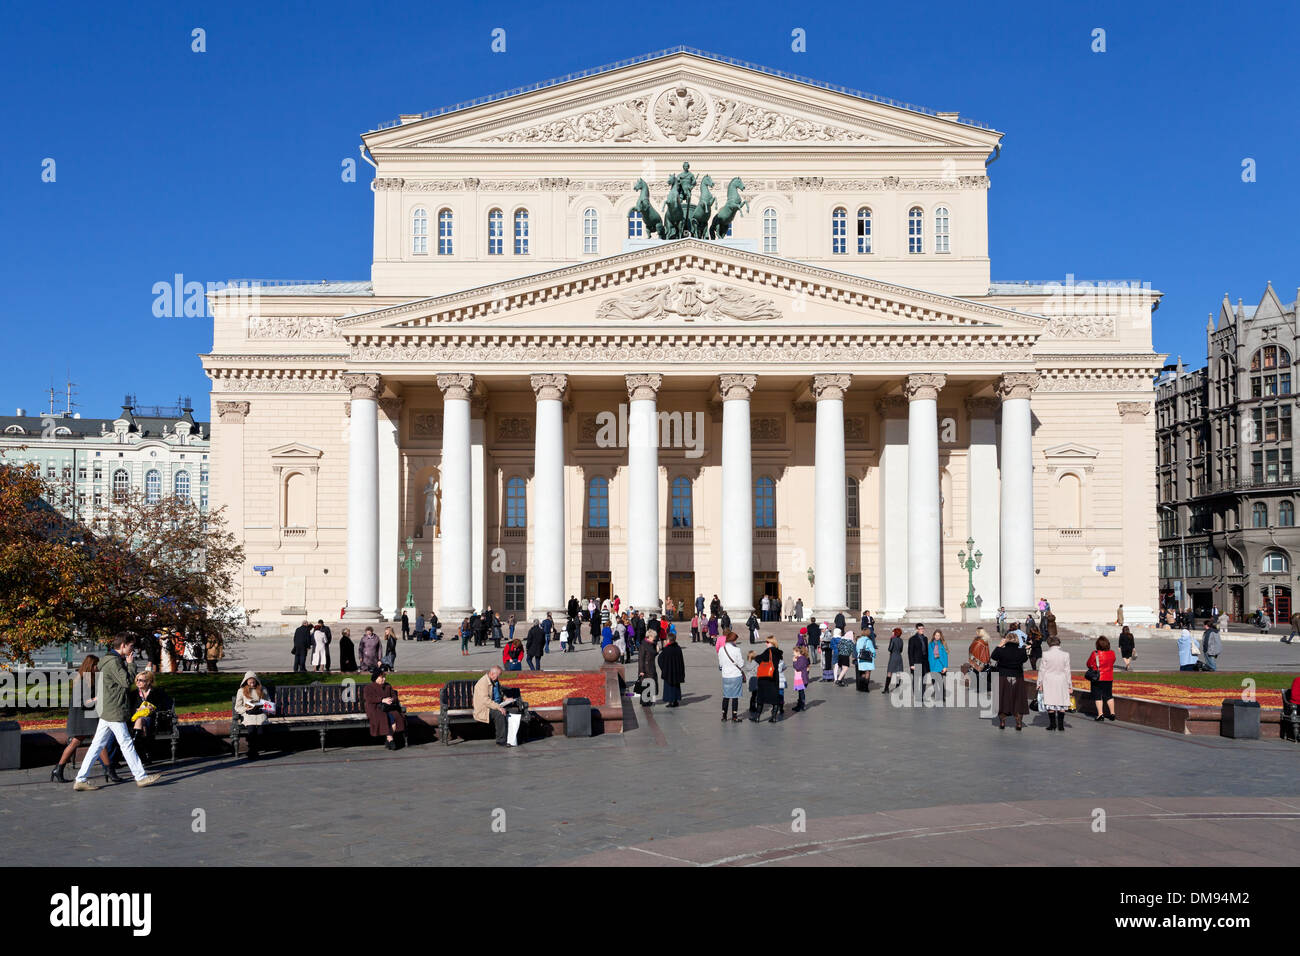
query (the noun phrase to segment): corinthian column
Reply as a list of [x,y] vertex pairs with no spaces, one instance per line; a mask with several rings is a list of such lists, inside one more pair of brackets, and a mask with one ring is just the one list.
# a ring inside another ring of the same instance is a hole
[[627,563],[628,573],[627,604],[646,611],[657,610],[660,597],[659,574],[658,447],[657,392],[663,382],[660,374],[630,374],[625,377],[629,398],[628,433]]
[[378,400],[381,384],[380,375],[347,373],[341,378],[351,394],[349,449],[346,610],[345,620],[371,622],[380,620],[379,583],[379,483]]
[[444,397],[444,423],[439,473],[442,499],[440,514],[441,553],[439,617],[453,626],[472,613],[472,513],[470,399],[475,377],[470,374],[446,374],[437,376],[437,384]]
[[719,389],[723,402],[721,541],[722,565],[722,582],[720,599],[733,621],[743,620],[753,608],[753,503],[750,406],[750,397],[756,385],[756,375],[726,374],[719,377]]
[[852,380],[848,373],[814,376],[811,387],[816,398],[815,483],[815,555],[814,612],[820,618],[833,620],[836,614],[847,610],[845,443],[843,397]]
[[1006,607],[1009,618],[1016,619],[1035,606],[1034,506],[1033,499],[1031,393],[1040,378],[1035,372],[1005,373],[999,380],[996,390],[1002,402],[1001,460],[1001,603]]
[[966,400],[970,431],[968,458],[968,505],[969,535],[983,555],[980,565],[973,573],[976,595],[980,602],[976,609],[963,609],[963,620],[990,619],[996,617],[998,607],[1002,604],[1000,589],[1000,500],[996,419],[999,403],[995,398],[973,397]]
[[563,401],[568,376],[561,374],[539,374],[530,377],[536,400],[535,451],[530,535],[532,548],[530,617],[541,618],[548,612],[554,614],[557,622],[565,611],[564,587],[565,573],[565,531],[564,466]]
[[908,555],[907,616],[914,619],[942,619],[944,612],[941,589],[941,528],[938,445],[937,396],[946,381],[946,375],[928,373],[910,375],[904,388],[908,403]]

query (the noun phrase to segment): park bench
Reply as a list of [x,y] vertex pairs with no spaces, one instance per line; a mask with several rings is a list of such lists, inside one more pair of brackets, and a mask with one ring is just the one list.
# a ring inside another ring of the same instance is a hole
[[156,711],[154,715],[154,733],[148,737],[146,746],[152,746],[154,742],[161,740],[170,743],[170,758],[168,762],[172,764],[176,762],[177,754],[181,733],[181,727],[173,703],[172,707]]
[[[440,691],[439,734],[445,745],[450,745],[450,724],[455,723],[475,723],[473,708],[473,696],[476,680],[454,680],[444,685]],[[508,697],[519,698],[519,690],[514,688],[503,688],[504,694]],[[523,703],[521,712],[526,724],[529,718],[527,704]]]
[[[329,730],[369,726],[360,685],[354,683],[342,684],[326,684],[315,683],[308,685],[264,686],[270,698],[274,700],[276,712],[263,726],[268,730],[313,730],[318,731],[321,751],[325,751],[326,735]],[[243,731],[242,720],[234,710],[232,701],[231,736],[232,755],[237,756],[239,739]]]

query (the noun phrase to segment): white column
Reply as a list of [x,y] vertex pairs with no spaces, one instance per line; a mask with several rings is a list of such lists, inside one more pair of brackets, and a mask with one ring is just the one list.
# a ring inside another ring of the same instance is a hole
[[437,375],[437,383],[444,396],[444,415],[440,470],[441,488],[440,530],[441,540],[440,594],[438,604],[439,617],[451,626],[472,613],[472,518],[470,399],[475,377],[469,374]]
[[628,585],[626,603],[632,607],[648,611],[657,610],[661,594],[659,578],[659,545],[658,444],[657,393],[663,378],[657,374],[626,375],[629,398],[628,433],[627,553]]
[[937,394],[947,380],[943,374],[926,373],[910,375],[904,388],[908,401],[908,555],[907,616],[911,619],[942,619],[944,614],[941,586],[941,528],[938,448]]
[[836,614],[847,611],[846,518],[846,488],[843,397],[852,380],[849,374],[816,375],[811,383],[816,400],[815,483],[814,518],[815,550],[814,613],[820,618],[833,619]]
[[398,428],[402,403],[400,398],[380,399],[379,405],[384,414],[378,420],[379,563],[380,601],[381,615],[386,620],[391,620],[400,614],[399,602],[405,599],[405,584],[398,566],[397,552],[401,547],[399,489],[400,478]]
[[470,405],[471,409],[470,431],[471,451],[471,590],[473,606],[478,609],[486,607],[485,583],[486,493],[485,444],[485,400],[472,398]]
[[908,492],[907,421],[902,415],[908,403],[900,396],[888,396],[877,402],[877,409],[883,419],[883,441],[880,459],[880,530],[881,607],[877,615],[884,620],[897,620],[903,618],[907,603],[907,566],[905,558],[908,552],[907,521]]
[[[1124,605],[1125,624],[1156,624],[1157,620],[1155,597],[1158,592],[1157,566],[1158,562],[1154,484],[1125,481],[1121,512],[1123,529],[1121,560],[1116,562],[1111,555],[1105,558],[1107,563],[1118,566],[1118,575],[1112,571],[1103,582],[1119,577],[1120,595],[1108,603]],[[1124,475],[1151,475],[1154,471],[1154,425],[1150,418],[1152,404],[1148,401],[1122,401],[1117,403],[1122,441],[1122,469]],[[1091,571],[1093,578],[1101,577],[1097,571]]]
[[379,375],[347,373],[343,377],[344,384],[351,391],[349,443],[346,620],[374,622],[380,619],[379,592],[379,492],[377,402],[382,383]]
[[996,420],[998,405],[996,398],[968,398],[966,404],[970,425],[970,443],[968,457],[968,498],[969,536],[974,539],[976,550],[983,552],[980,567],[973,572],[979,619],[987,620],[995,618],[1000,604],[1000,485],[998,475]]
[[1007,373],[1000,378],[997,390],[1002,402],[1001,451],[1001,602],[1013,619],[1031,608],[1036,608],[1035,585],[1034,528],[1031,393],[1038,380],[1037,373]]
[[726,374],[719,377],[719,389],[723,402],[721,536],[722,558],[722,580],[720,600],[735,624],[743,622],[753,608],[753,490],[751,440],[750,397],[756,385],[756,375]]
[[554,614],[558,626],[565,613],[565,532],[568,524],[565,517],[564,476],[565,453],[563,423],[563,401],[568,376],[561,374],[531,375],[531,383],[536,399],[535,451],[530,528],[532,559],[530,570],[532,602],[530,617],[542,618],[548,612]]

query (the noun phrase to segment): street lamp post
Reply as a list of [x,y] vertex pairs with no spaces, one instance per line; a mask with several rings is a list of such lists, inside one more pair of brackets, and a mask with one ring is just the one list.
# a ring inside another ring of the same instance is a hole
[[959,564],[968,574],[968,595],[962,607],[969,609],[976,607],[976,598],[973,580],[973,571],[979,568],[982,558],[982,551],[975,550],[973,537],[969,537],[965,545],[969,551],[969,558],[967,550],[960,550],[958,554]]
[[412,537],[408,537],[405,543],[406,547],[404,552],[399,550],[398,555],[399,566],[406,569],[408,581],[408,589],[404,607],[413,607],[412,573],[414,568],[420,566],[422,559],[422,550],[414,548],[414,542]]

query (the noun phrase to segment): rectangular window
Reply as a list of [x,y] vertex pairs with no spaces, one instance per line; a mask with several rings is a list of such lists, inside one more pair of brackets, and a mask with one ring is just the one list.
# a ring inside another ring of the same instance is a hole
[[1289,447],[1280,450],[1280,480],[1285,481],[1290,481],[1292,476],[1291,466],[1292,464],[1292,451]]
[[1254,451],[1252,454],[1252,481],[1257,484],[1263,482],[1263,474],[1262,451]]
[[850,573],[847,575],[846,590],[846,599],[849,609],[854,610],[862,608],[861,589],[861,577],[860,573]]
[[521,574],[505,574],[505,586],[504,603],[506,611],[520,613],[526,610],[526,576]]
[[1278,451],[1275,449],[1269,449],[1265,451],[1265,481],[1272,484],[1278,480]]

